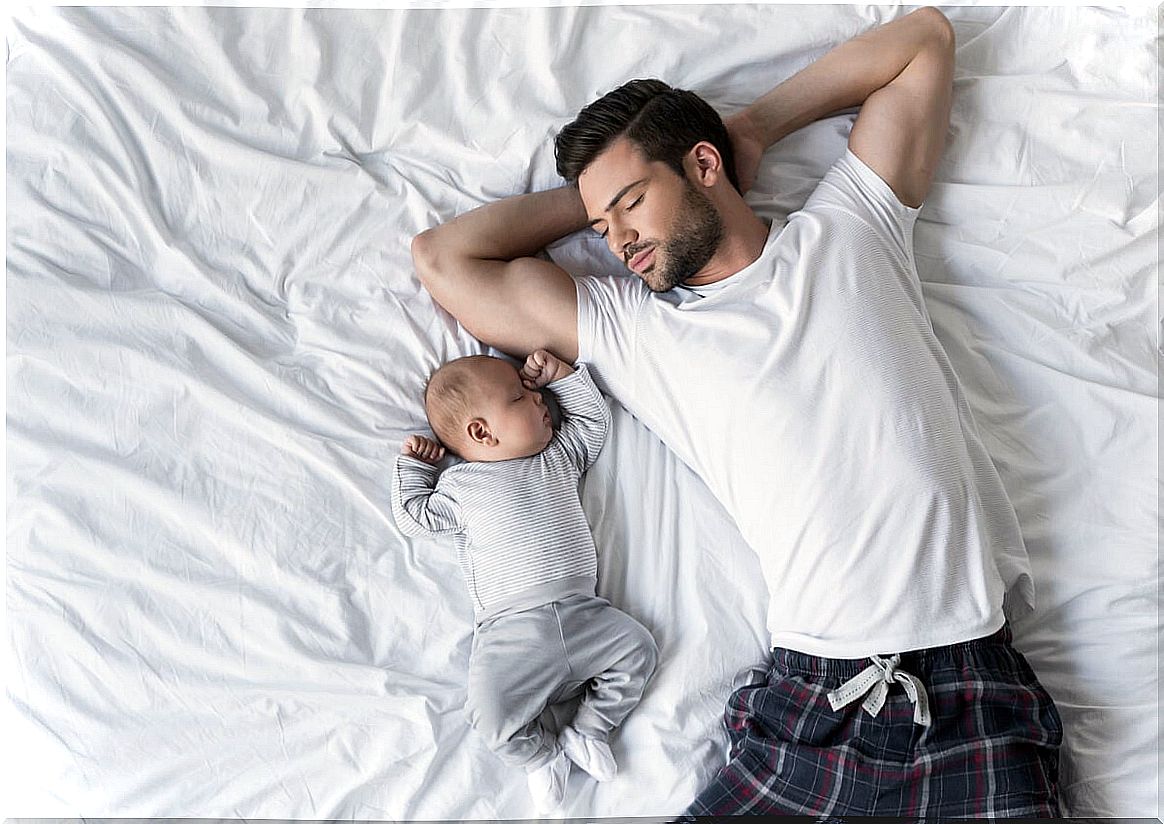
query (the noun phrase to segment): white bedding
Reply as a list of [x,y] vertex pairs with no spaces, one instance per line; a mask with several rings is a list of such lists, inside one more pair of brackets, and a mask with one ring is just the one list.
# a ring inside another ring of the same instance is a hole
[[[430,301],[413,274],[408,243],[416,232],[498,196],[556,185],[550,138],[583,104],[630,77],[653,76],[699,91],[728,114],[844,39],[905,12],[889,6],[681,6],[485,10],[301,10],[218,8],[78,8],[17,11],[9,22],[7,76],[7,619],[10,650],[5,815],[22,816],[446,819],[532,816],[527,789],[470,735],[460,713],[473,615],[449,544],[404,539],[391,518],[387,479],[402,438],[424,426],[419,390],[432,367],[480,346]],[[1076,816],[1158,816],[1157,263],[1159,232],[1156,18],[1153,10],[947,7],[959,38],[950,142],[916,229],[916,253],[928,307],[1020,518],[1038,586],[1038,611],[1015,624],[1016,641],[1058,702],[1066,727],[1063,771],[1066,812]],[[653,630],[662,652],[657,678],[613,742],[622,775],[606,786],[573,778],[566,813],[582,816],[677,814],[723,761],[726,738],[719,719],[735,673],[765,655],[764,591],[755,558],[699,482],[621,408],[609,443],[583,489],[601,555],[601,591]],[[770,151],[750,203],[775,220],[798,208],[845,143],[852,112],[813,124]],[[571,271],[610,271],[597,239],[573,237],[551,251]]]

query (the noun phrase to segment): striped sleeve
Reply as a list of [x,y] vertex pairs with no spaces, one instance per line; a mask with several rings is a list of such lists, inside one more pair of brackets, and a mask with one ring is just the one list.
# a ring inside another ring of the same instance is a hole
[[556,397],[561,407],[563,420],[557,438],[580,473],[589,468],[595,461],[604,443],[611,424],[611,413],[607,402],[597,388],[585,364],[579,363],[572,374],[551,383],[547,387]]
[[425,537],[456,532],[460,529],[460,508],[456,500],[437,489],[438,468],[416,459],[402,455],[397,457],[394,468],[391,499],[393,512],[399,527],[405,534],[415,537]]

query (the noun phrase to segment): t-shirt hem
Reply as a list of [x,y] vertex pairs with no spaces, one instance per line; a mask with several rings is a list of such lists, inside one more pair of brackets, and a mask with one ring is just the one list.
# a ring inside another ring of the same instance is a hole
[[770,638],[771,648],[782,648],[817,657],[836,659],[860,659],[874,655],[887,655],[937,647],[944,647],[967,642],[988,636],[1002,628],[1007,620],[1000,606],[985,621],[975,627],[946,628],[936,632],[914,633],[897,636],[835,641],[824,641],[804,634],[789,632],[772,632]]
[[577,310],[576,328],[578,341],[578,357],[576,362],[592,363],[594,358],[593,333],[595,308],[587,286],[578,278],[574,278]]
[[[627,276],[605,275],[582,275],[574,278],[576,295],[578,352],[577,362],[585,363],[589,367],[590,375],[600,390],[617,397],[621,394],[609,381],[619,372],[618,361],[632,372],[634,368],[638,318],[643,306],[650,296],[650,291],[641,291],[627,299],[619,295],[610,296],[610,292],[619,288],[614,282],[629,280]],[[624,333],[629,336],[630,352],[613,350],[609,341],[600,339],[599,322],[603,319],[616,321],[624,326]],[[602,300],[596,298],[594,291],[604,291],[608,293]],[[616,382],[630,378],[629,374],[619,374]]]
[[849,148],[846,148],[844,156],[853,168],[855,173],[864,181],[865,185],[880,194],[881,198],[896,208],[902,210],[910,217],[915,218],[924,206],[925,201],[915,207],[904,203],[893,190],[890,184]]

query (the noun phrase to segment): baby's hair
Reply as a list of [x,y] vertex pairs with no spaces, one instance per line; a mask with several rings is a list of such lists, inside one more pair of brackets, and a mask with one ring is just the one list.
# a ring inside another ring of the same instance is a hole
[[462,427],[473,408],[471,403],[479,382],[475,367],[492,358],[486,355],[473,355],[459,358],[442,365],[432,374],[425,388],[424,403],[427,417],[435,435],[447,449],[459,455],[464,439]]

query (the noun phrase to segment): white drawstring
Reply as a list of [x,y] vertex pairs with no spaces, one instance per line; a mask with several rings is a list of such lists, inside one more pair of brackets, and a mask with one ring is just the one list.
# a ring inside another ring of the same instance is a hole
[[900,663],[900,654],[896,654],[888,659],[875,655],[871,656],[872,664],[827,695],[833,710],[840,709],[865,695],[862,707],[870,716],[877,716],[884,704],[891,683],[901,683],[914,706],[914,723],[929,727],[930,719],[927,697],[924,686],[918,678],[897,668]]

